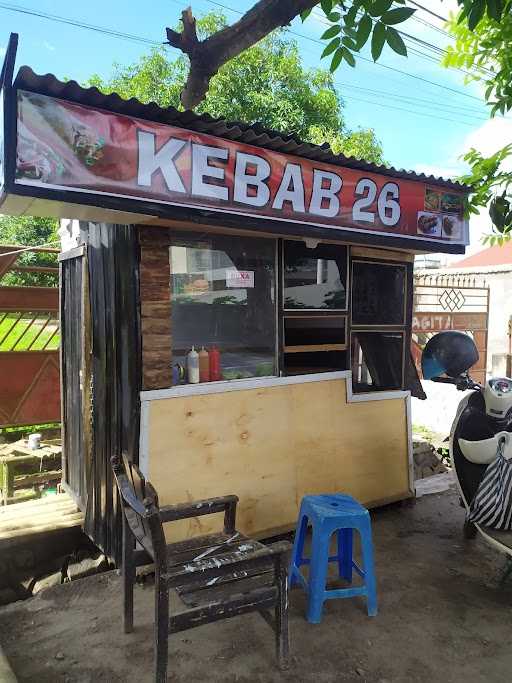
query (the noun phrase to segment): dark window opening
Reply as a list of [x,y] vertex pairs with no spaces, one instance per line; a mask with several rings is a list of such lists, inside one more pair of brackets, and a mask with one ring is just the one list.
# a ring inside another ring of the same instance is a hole
[[367,262],[363,261],[354,261],[352,265],[352,326],[366,326],[405,325],[406,277],[406,267],[401,264]]
[[321,244],[312,249],[308,248],[303,241],[284,241],[284,247],[283,298],[285,310],[346,310],[347,304],[347,247],[335,245]]
[[399,390],[403,388],[404,344],[404,332],[362,331],[352,333],[351,355],[352,359],[352,382],[354,392],[359,393],[387,390]]

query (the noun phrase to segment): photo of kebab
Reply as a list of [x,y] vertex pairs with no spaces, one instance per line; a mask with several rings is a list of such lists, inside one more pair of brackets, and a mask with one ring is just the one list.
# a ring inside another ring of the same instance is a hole
[[417,229],[417,233],[422,235],[429,236],[440,236],[441,231],[440,226],[440,221],[439,216],[431,213],[423,212],[418,212]]
[[455,216],[444,216],[442,219],[442,230],[443,236],[452,239],[458,239],[460,236],[461,221]]

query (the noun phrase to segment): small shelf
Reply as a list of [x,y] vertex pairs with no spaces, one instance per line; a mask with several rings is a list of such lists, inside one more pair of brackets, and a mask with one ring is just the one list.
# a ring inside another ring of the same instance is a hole
[[321,352],[340,351],[344,351],[348,348],[346,344],[319,344],[315,345],[304,345],[284,346],[284,353],[306,353]]

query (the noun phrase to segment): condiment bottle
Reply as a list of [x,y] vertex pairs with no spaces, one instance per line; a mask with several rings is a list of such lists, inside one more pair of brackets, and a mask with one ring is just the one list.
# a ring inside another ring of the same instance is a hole
[[191,351],[187,355],[187,363],[188,379],[189,383],[199,383],[200,379],[199,372],[199,354],[195,351],[195,347],[193,345]]
[[210,361],[208,352],[203,345],[202,348],[198,355],[199,361],[199,382],[210,382]]
[[209,353],[210,379],[212,381],[217,381],[221,380],[221,370],[220,353],[219,349],[215,346],[213,346]]

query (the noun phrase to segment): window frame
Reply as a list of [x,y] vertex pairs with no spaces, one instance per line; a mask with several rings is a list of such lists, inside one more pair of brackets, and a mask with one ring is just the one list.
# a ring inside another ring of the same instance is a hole
[[[405,391],[406,375],[405,371],[407,350],[410,346],[412,306],[412,284],[413,280],[411,264],[405,261],[382,259],[374,257],[367,258],[360,256],[353,256],[350,265],[350,280],[351,290],[350,294],[349,347],[349,369],[352,379],[352,392],[357,395],[382,393],[392,391]],[[403,290],[404,306],[402,323],[374,324],[353,324],[354,263],[362,263],[398,267],[402,268],[404,272],[404,285]],[[359,333],[393,333],[402,335],[401,380],[400,386],[394,389],[383,389],[379,388],[371,389],[358,389],[354,374],[354,338]]]
[[283,314],[304,313],[325,315],[330,313],[335,314],[344,313],[348,314],[350,297],[349,287],[350,279],[350,246],[342,243],[337,244],[319,241],[315,247],[322,245],[334,248],[342,248],[346,250],[346,271],[344,284],[346,295],[344,308],[329,309],[309,308],[285,308],[284,303],[284,297],[285,285],[284,281],[285,275],[285,254],[287,242],[296,242],[303,243],[308,248],[305,239],[281,238],[282,246],[280,263],[281,267],[280,286],[283,299],[282,310]]

